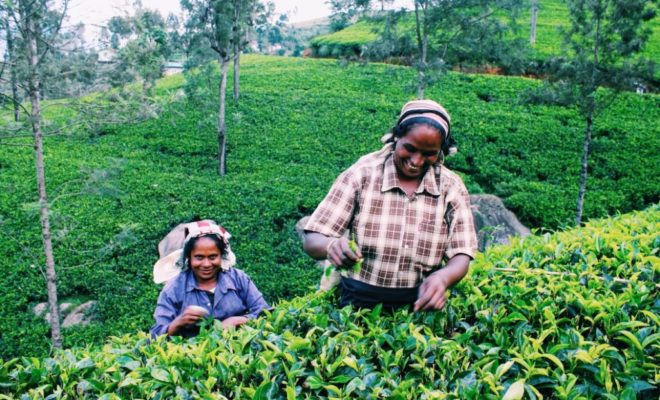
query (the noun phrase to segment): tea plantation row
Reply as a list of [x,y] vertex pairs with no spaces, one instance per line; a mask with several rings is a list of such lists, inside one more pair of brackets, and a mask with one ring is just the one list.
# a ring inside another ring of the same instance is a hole
[[102,349],[83,348],[57,352],[51,359],[24,358],[0,361],[0,398],[128,398],[162,398],[345,399],[522,399],[646,399],[657,398],[660,348],[658,289],[660,268],[659,207],[650,210],[589,223],[586,227],[552,235],[533,236],[506,247],[497,247],[477,256],[469,275],[453,290],[445,311],[417,313],[402,310],[390,315],[375,310],[338,309],[333,294],[313,294],[280,303],[273,311],[235,331],[211,327],[194,340],[150,340],[143,334],[111,338]]
[[[413,97],[406,89],[415,73],[409,69],[378,64],[342,66],[334,61],[253,56],[244,58],[240,107],[228,105],[228,175],[221,179],[216,175],[216,135],[198,122],[210,114],[177,96],[158,119],[139,124],[108,127],[100,134],[47,137],[45,146],[46,174],[51,200],[60,301],[75,303],[97,300],[92,325],[64,330],[65,347],[103,342],[107,336],[149,329],[159,287],[151,282],[152,265],[157,259],[156,245],[174,225],[198,218],[213,218],[233,233],[232,246],[238,257],[238,267],[247,271],[271,303],[312,292],[321,274],[303,252],[293,227],[298,219],[312,212],[338,174],[365,153],[381,148],[378,140],[394,122],[402,104]],[[470,191],[498,194],[529,226],[554,228],[571,223],[576,195],[582,125],[573,109],[520,104],[519,97],[538,82],[524,79],[452,74],[439,86],[429,90],[428,97],[442,102],[451,114],[460,152],[446,163],[463,175]],[[0,266],[0,357],[48,354],[50,329],[45,321],[30,312],[34,305],[46,301],[39,219],[35,208],[36,192],[32,147],[3,146],[0,155]],[[660,119],[657,96],[626,94],[617,99],[610,112],[598,121],[586,203],[587,218],[644,208],[658,201],[657,167],[660,163],[660,137],[656,121]],[[184,85],[182,76],[162,79],[158,91],[164,98]],[[52,120],[62,119],[61,109],[50,106],[47,110]],[[214,88],[218,77],[211,76],[208,86]]]

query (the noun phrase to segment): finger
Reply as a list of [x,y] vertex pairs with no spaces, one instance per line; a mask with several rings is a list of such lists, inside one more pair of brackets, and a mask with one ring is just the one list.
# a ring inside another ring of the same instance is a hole
[[423,309],[430,300],[433,294],[432,292],[425,283],[421,283],[418,294],[418,298],[414,305],[414,311],[418,311],[421,309]]
[[424,311],[425,310],[441,309],[444,304],[445,294],[443,290],[435,290],[432,297],[424,307]]

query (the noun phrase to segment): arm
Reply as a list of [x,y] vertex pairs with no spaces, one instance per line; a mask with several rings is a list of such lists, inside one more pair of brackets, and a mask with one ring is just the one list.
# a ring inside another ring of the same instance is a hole
[[249,277],[242,272],[237,275],[240,290],[239,294],[244,304],[248,311],[247,314],[238,316],[231,316],[222,321],[222,325],[226,328],[239,326],[244,324],[250,320],[255,318],[265,309],[270,309],[269,305],[265,301],[263,296]]
[[446,290],[457,283],[466,275],[470,263],[473,258],[477,248],[477,241],[471,209],[469,195],[462,182],[458,179],[455,189],[448,194],[448,204],[445,216],[449,224],[448,230],[449,234],[449,247],[444,255],[449,259],[445,267],[429,275],[420,286],[418,298],[414,305],[414,311],[425,310],[442,309],[446,301]]
[[194,324],[206,316],[202,311],[188,308],[179,316],[181,304],[175,299],[173,287],[167,285],[160,293],[154,313],[155,324],[150,331],[152,337],[155,337],[166,334],[170,336],[176,335],[185,325]]
[[446,300],[446,290],[460,281],[467,273],[471,257],[464,254],[457,254],[449,260],[445,267],[433,273],[426,278],[420,286],[419,290],[418,299],[414,304],[414,311],[425,310],[438,310],[444,307]]
[[306,232],[305,238],[303,246],[306,253],[315,259],[328,259],[334,265],[338,267],[349,267],[354,265],[362,256],[360,250],[353,252],[350,248],[348,239],[342,236],[338,238],[333,237],[329,237],[317,232]]

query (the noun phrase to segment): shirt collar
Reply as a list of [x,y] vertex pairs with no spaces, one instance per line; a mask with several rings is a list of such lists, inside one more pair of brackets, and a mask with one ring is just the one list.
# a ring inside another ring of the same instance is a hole
[[[231,290],[237,290],[234,281],[230,278],[228,273],[224,271],[220,271],[217,278],[216,291],[219,291],[224,294]],[[190,268],[185,272],[189,274],[186,284],[186,292],[190,292],[194,290],[201,290],[198,285],[197,281],[194,274]]]
[[[396,167],[394,163],[394,153],[392,152],[385,160],[383,166],[383,179],[381,187],[381,192],[385,192],[397,188],[403,190],[400,184],[396,171]],[[415,193],[419,194],[425,191],[431,195],[439,197],[440,193],[436,176],[440,176],[440,165],[435,165],[430,167],[429,167],[424,176],[422,182],[415,191]]]

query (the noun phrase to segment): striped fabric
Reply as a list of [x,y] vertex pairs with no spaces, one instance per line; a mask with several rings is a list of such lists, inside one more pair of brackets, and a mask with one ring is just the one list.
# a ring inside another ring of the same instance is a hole
[[429,273],[439,268],[442,261],[461,253],[473,257],[478,247],[468,193],[461,179],[439,163],[428,170],[415,193],[408,198],[399,184],[393,159],[393,145],[388,143],[383,149],[365,156],[338,177],[326,197],[317,208],[306,225],[304,230],[317,232],[332,237],[339,237],[348,229],[354,234],[364,260],[362,267],[358,273],[347,271],[348,277],[376,286],[395,288],[409,288],[418,286]]

